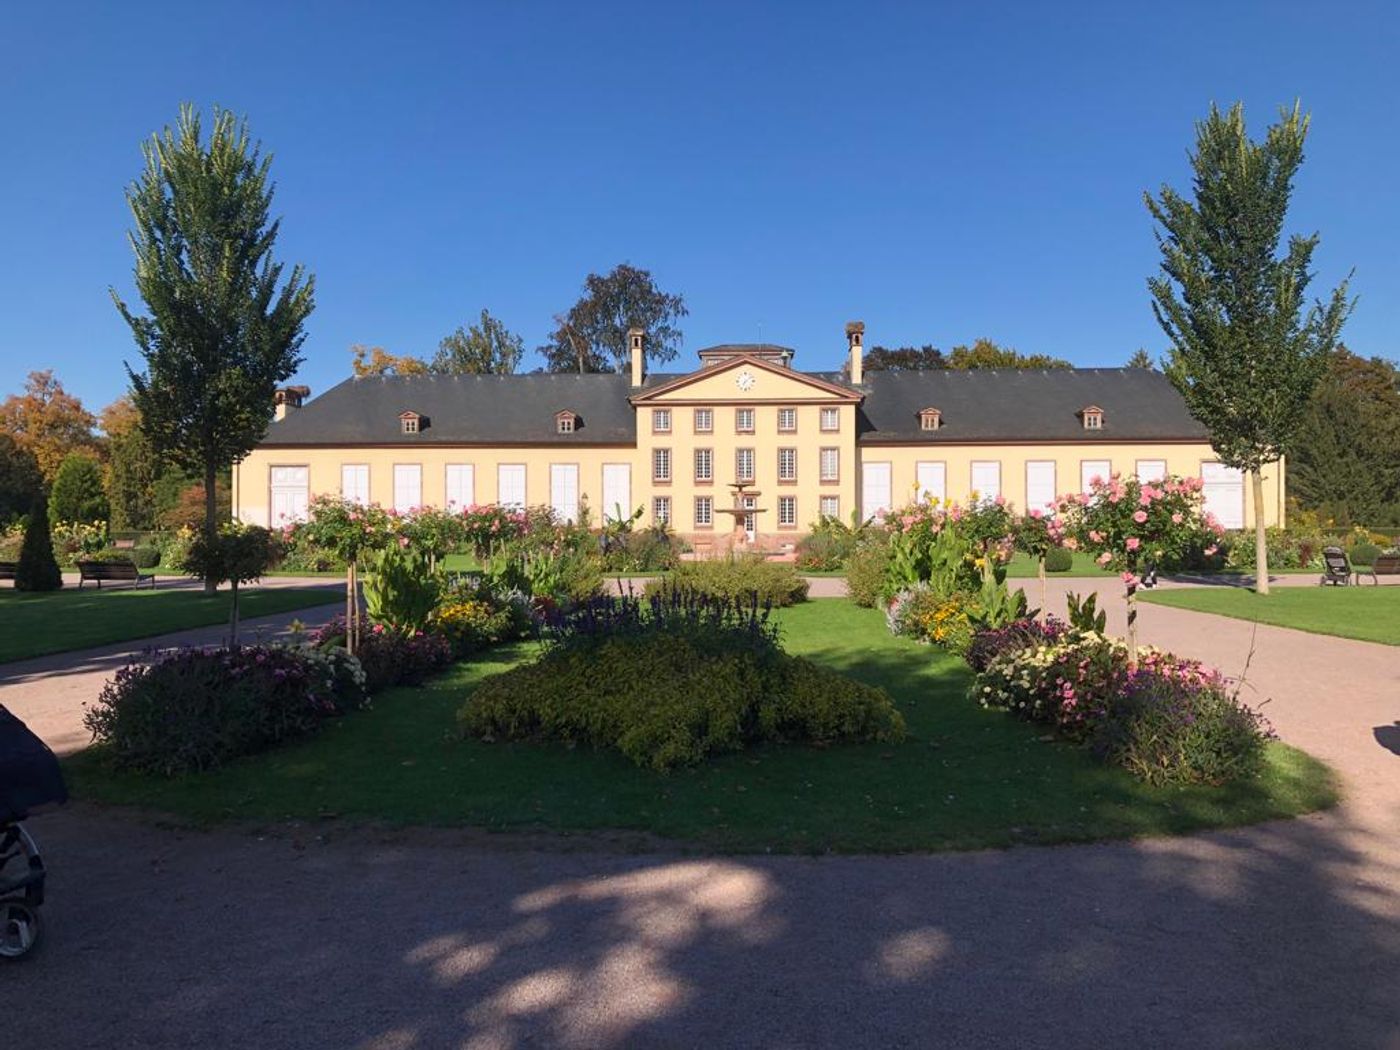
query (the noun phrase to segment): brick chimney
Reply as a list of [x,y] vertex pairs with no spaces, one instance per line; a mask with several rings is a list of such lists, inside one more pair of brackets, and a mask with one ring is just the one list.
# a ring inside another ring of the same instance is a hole
[[642,328],[630,328],[627,334],[630,356],[631,386],[635,388],[642,385],[645,374],[644,339],[645,332]]
[[853,385],[860,385],[863,381],[863,337],[865,326],[863,321],[853,321],[847,323],[845,329],[847,337],[849,354],[848,367],[849,382]]
[[310,394],[310,388],[305,386],[289,386],[275,390],[274,399],[274,420],[280,421],[286,417],[290,412],[300,408],[303,402]]

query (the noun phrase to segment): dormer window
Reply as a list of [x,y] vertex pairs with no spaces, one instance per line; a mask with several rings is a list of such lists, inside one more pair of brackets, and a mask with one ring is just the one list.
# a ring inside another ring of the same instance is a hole
[[421,422],[422,416],[418,413],[409,411],[405,412],[400,415],[401,432],[404,434],[418,434],[421,429]]
[[573,412],[568,410],[564,410],[557,413],[555,417],[556,423],[556,432],[560,434],[570,434],[575,432],[577,428],[577,415]]
[[921,410],[919,413],[920,429],[923,431],[936,431],[940,429],[941,425],[941,411],[935,408],[930,407]]
[[1091,405],[1081,410],[1081,416],[1084,429],[1089,430],[1102,430],[1104,423],[1104,412],[1101,408]]

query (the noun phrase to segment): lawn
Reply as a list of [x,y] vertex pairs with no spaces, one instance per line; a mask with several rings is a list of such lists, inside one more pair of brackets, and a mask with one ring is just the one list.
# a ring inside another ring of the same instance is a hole
[[908,719],[910,738],[901,745],[767,746],[666,776],[641,770],[614,753],[546,744],[488,743],[454,736],[454,715],[477,681],[530,654],[529,643],[498,650],[485,662],[460,666],[425,687],[391,690],[376,698],[371,709],[343,719],[319,737],[206,774],[162,781],[111,773],[91,751],[67,761],[75,796],[152,808],[201,823],[232,819],[261,821],[343,819],[393,824],[470,825],[497,830],[634,831],[719,850],[812,852],[933,850],[1177,833],[1294,815],[1331,804],[1334,793],[1327,768],[1295,749],[1271,744],[1266,772],[1259,780],[1222,789],[1152,789],[1092,761],[1084,751],[1048,740],[1041,730],[976,706],[966,695],[970,675],[960,661],[887,633],[881,614],[835,599],[808,603],[780,612],[787,648],[889,689]]
[[1265,598],[1244,587],[1196,587],[1156,591],[1143,596],[1144,600],[1165,605],[1323,634],[1400,646],[1400,587],[1363,585],[1355,587],[1278,587]]
[[[1080,551],[1076,551],[1072,553],[1073,564],[1069,571],[1057,573],[1046,573],[1049,579],[1088,576],[1099,577],[1117,575],[1106,571],[1095,564],[1092,556]],[[1015,579],[1036,578],[1038,574],[1037,562],[1024,552],[1016,552],[1007,566],[1007,577]]]
[[[9,588],[0,591],[0,662],[143,638],[185,629],[224,623],[229,619],[229,593],[225,590],[209,598],[195,590],[107,589],[99,591],[92,587],[43,593],[22,593]],[[240,615],[245,618],[345,601],[342,593],[322,589],[281,588],[244,590],[240,596]]]

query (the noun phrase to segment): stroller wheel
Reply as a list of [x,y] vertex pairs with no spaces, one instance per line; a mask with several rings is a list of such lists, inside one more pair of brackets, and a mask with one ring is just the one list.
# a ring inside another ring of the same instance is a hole
[[0,901],[0,959],[19,959],[28,953],[36,944],[40,933],[40,921],[38,911],[22,901],[16,900]]

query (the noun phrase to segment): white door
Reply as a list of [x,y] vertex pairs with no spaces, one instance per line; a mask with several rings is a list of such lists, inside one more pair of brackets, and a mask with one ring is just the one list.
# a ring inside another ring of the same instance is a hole
[[[747,514],[744,516],[745,524],[745,531],[747,540],[752,543],[756,538],[756,514]],[[757,498],[750,496],[745,496],[743,499],[743,505],[745,509],[757,509]]]
[[399,513],[406,513],[422,505],[422,469],[420,464],[395,464],[393,470],[394,510]]
[[916,473],[918,497],[922,500],[931,498],[940,501],[946,499],[946,464],[942,462],[917,462],[916,467]]
[[1028,461],[1026,468],[1026,511],[1036,510],[1047,511],[1056,501],[1056,465],[1054,461]]
[[1168,473],[1166,459],[1143,459],[1136,462],[1136,472],[1138,480],[1143,483],[1156,483],[1166,478]]
[[346,500],[363,506],[369,504],[369,466],[365,464],[347,464],[342,466],[342,497]]
[[551,493],[551,505],[556,519],[572,523],[576,521],[578,516],[579,486],[578,466],[574,464],[551,464],[550,469]]
[[633,510],[630,491],[630,464],[604,464],[602,492],[604,520],[610,522],[629,519]]
[[1240,529],[1244,527],[1244,478],[1242,472],[1219,463],[1203,463],[1201,470],[1205,510],[1213,515],[1226,529]]
[[1086,494],[1092,492],[1092,482],[1094,478],[1098,478],[1105,482],[1109,481],[1111,474],[1111,462],[1107,460],[1083,460],[1081,464],[1081,473],[1080,492]]
[[271,527],[278,527],[306,520],[309,501],[309,468],[304,466],[291,467],[272,467],[270,472],[271,490]]
[[1001,495],[1001,466],[1000,461],[974,461],[971,465],[971,483],[972,489],[982,500],[995,499]]
[[497,502],[499,506],[516,510],[524,510],[526,503],[526,466],[521,464],[503,464],[498,466],[498,485]]
[[862,517],[867,520],[891,509],[891,465],[887,462],[862,463]]
[[446,505],[448,510],[461,510],[474,505],[474,466],[470,464],[448,464],[446,468],[445,481]]

